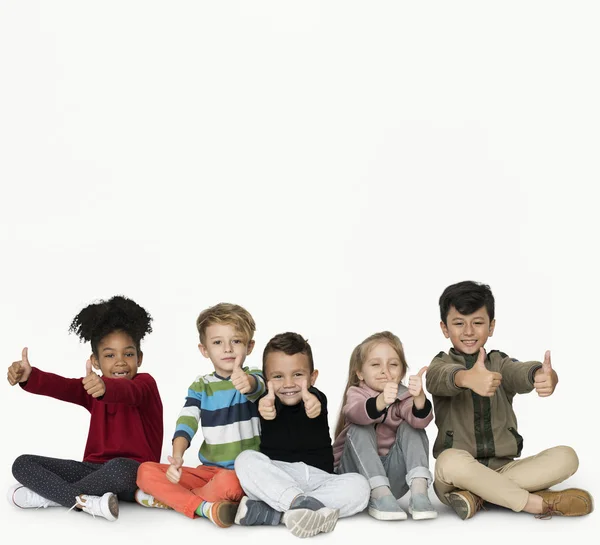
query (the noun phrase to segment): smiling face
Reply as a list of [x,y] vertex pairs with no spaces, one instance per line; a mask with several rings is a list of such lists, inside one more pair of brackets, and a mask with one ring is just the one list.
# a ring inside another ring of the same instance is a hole
[[130,335],[122,331],[114,331],[101,339],[97,346],[98,357],[92,353],[91,360],[94,368],[99,369],[104,377],[111,378],[119,378],[131,380],[137,373],[142,361],[143,354],[137,350],[135,343]]
[[265,380],[271,383],[275,394],[284,405],[290,406],[298,404],[302,399],[302,385],[305,380],[308,388],[314,384],[318,375],[318,371],[314,370],[311,374],[309,358],[306,354],[300,353],[289,355],[281,351],[273,351],[268,353],[264,364],[265,374]]
[[244,363],[246,356],[250,354],[254,346],[254,341],[247,342],[243,334],[232,325],[228,324],[213,324],[206,327],[205,334],[205,343],[198,345],[200,350],[204,357],[210,358],[217,374],[224,378],[228,378],[232,374],[236,360],[241,366]]
[[375,391],[382,392],[387,382],[396,382],[398,385],[403,377],[405,371],[398,354],[394,348],[387,342],[381,342],[376,344],[370,349],[360,370],[356,373],[358,378]]
[[468,315],[464,315],[457,311],[455,307],[451,306],[447,316],[446,323],[442,322],[440,324],[443,333],[445,337],[450,339],[454,349],[463,354],[474,354],[478,353],[479,349],[485,345],[489,337],[493,335],[495,324],[495,320],[490,321],[488,313],[485,306]]

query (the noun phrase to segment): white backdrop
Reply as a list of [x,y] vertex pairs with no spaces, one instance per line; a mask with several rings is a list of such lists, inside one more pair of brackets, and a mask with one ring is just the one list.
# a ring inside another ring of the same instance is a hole
[[[521,396],[515,401],[526,456],[557,444],[571,444],[580,454],[580,471],[567,482],[600,493],[595,453],[598,446],[596,393],[598,288],[598,164],[600,108],[598,5],[594,2],[304,2],[0,1],[0,236],[2,255],[0,291],[0,361],[7,367],[28,345],[31,363],[64,376],[82,376],[90,349],[66,332],[73,316],[90,301],[122,293],[144,306],[154,317],[154,331],[144,343],[144,370],[157,378],[164,405],[165,428],[163,460],[169,452],[175,420],[192,377],[211,370],[196,348],[195,319],[200,310],[223,300],[244,305],[257,320],[257,351],[246,361],[257,366],[266,340],[287,329],[309,338],[320,374],[317,385],[329,396],[331,427],[335,424],[352,348],[372,332],[390,328],[402,338],[413,373],[450,345],[440,332],[437,299],[446,285],[469,278],[490,284],[497,299],[497,332],[487,345],[524,360],[541,359],[548,348],[561,381],[553,397]],[[18,532],[20,543],[98,538],[123,543],[136,537],[146,539],[294,540],[283,527],[218,530],[205,521],[125,504],[115,525],[63,510],[18,511],[0,501],[2,532]],[[582,537],[598,526],[598,518],[540,520],[494,508],[465,523],[440,504],[440,518],[429,522],[381,523],[364,514],[340,523],[333,534],[318,539],[440,539],[461,544],[467,536],[502,543],[521,534],[557,543],[566,535]],[[2,420],[1,485],[12,485],[11,463],[21,452],[81,459],[89,420],[84,409],[24,393],[5,384],[0,397]],[[195,464],[200,435],[186,455],[186,463]]]

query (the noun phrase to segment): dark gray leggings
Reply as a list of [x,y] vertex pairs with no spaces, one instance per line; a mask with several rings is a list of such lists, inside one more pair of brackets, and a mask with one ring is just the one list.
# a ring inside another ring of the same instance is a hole
[[137,472],[140,463],[134,460],[126,458],[115,458],[103,464],[60,459],[25,454],[18,457],[15,461],[12,468],[13,475],[18,482],[43,497],[70,508],[74,505],[76,496],[83,494],[101,496],[107,492],[115,493],[122,501],[134,501],[134,495],[137,488],[136,482]]

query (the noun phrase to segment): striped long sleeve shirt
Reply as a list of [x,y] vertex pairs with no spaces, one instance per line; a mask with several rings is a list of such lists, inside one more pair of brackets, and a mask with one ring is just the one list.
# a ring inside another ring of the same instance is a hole
[[235,459],[239,453],[246,449],[259,450],[260,444],[260,423],[256,401],[265,393],[265,384],[260,370],[246,368],[242,369],[256,378],[257,386],[253,392],[242,394],[233,386],[229,378],[224,378],[214,373],[197,377],[189,388],[185,404],[177,420],[174,437],[184,437],[191,443],[200,422],[204,440],[199,451],[199,460],[206,465],[214,465],[233,470]]

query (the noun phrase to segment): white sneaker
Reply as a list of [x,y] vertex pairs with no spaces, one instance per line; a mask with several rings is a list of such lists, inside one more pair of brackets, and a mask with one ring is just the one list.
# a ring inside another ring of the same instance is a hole
[[119,509],[117,496],[111,492],[107,492],[102,496],[96,496],[83,494],[76,497],[76,503],[72,508],[78,508],[95,517],[96,515],[101,516],[110,521],[116,521],[119,514]]
[[36,508],[59,507],[62,505],[45,498],[36,493],[19,483],[17,483],[8,489],[7,494],[7,500],[12,505],[19,508]]
[[138,488],[135,493],[135,501],[140,505],[151,508],[172,509],[171,507],[162,502],[158,500],[153,496],[149,494]]
[[325,533],[333,531],[339,517],[339,510],[325,507],[315,510],[302,508],[296,509],[291,509],[284,513],[283,520],[284,523],[294,536],[302,538],[311,537],[321,532]]

